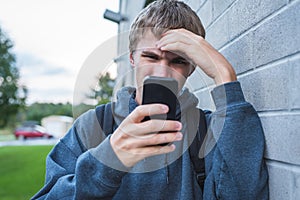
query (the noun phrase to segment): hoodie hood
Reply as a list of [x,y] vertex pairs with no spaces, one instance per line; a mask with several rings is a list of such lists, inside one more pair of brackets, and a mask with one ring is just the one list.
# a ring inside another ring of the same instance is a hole
[[[129,103],[132,96],[136,89],[133,87],[123,87],[118,91],[116,101],[112,103],[112,108],[115,122],[116,122],[118,126],[126,117],[130,112]],[[189,110],[196,107],[198,103],[198,100],[195,95],[190,92],[187,88],[183,88],[179,95],[178,100],[181,106],[177,108],[176,115],[182,114],[181,115],[181,116],[185,115]]]

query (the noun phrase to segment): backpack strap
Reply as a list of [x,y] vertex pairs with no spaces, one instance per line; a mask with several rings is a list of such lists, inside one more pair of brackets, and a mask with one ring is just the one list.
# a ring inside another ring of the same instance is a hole
[[205,174],[205,163],[204,158],[199,158],[199,152],[201,147],[203,143],[207,132],[207,128],[205,114],[203,110],[199,109],[200,115],[200,117],[198,129],[197,133],[192,143],[189,148],[189,152],[193,167],[196,174],[196,177],[199,185],[203,192],[204,186],[204,182],[206,177]]
[[102,128],[104,134],[107,136],[113,132],[114,128],[114,120],[111,107],[112,106],[111,103],[106,103],[108,104],[103,104],[96,107],[96,113],[97,119],[101,128]]

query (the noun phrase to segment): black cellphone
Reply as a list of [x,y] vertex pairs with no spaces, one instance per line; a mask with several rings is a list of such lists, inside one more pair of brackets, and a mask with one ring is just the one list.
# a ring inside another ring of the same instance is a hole
[[167,105],[169,108],[167,115],[153,115],[145,118],[143,121],[151,119],[157,119],[176,120],[176,114],[178,87],[178,82],[173,78],[160,77],[152,76],[147,76],[144,80],[143,85],[143,89],[142,104],[146,104],[159,103]]

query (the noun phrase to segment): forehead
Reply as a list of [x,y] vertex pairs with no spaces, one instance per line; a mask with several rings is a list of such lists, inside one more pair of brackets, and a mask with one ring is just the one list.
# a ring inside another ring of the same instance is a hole
[[146,31],[138,42],[135,51],[141,53],[147,54],[151,53],[155,54],[159,56],[165,56],[171,58],[177,57],[181,57],[180,55],[174,52],[164,51],[162,51],[156,47],[156,42],[161,38],[159,38],[152,33],[153,32],[149,30],[147,31]]
[[150,49],[156,48],[156,47],[155,43],[161,38],[156,37],[150,30],[148,30],[144,32],[142,36],[138,42],[136,48],[136,50],[140,50],[149,48]]

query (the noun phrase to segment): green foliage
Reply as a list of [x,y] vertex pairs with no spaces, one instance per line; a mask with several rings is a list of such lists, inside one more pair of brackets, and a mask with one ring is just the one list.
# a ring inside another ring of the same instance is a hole
[[27,94],[27,89],[23,86],[19,86],[18,83],[19,77],[19,73],[18,69],[15,64],[16,60],[15,55],[11,51],[13,44],[9,38],[4,34],[0,26],[0,127],[6,126],[8,122],[12,120],[20,107],[24,106]]
[[1,165],[0,170],[1,177],[0,182],[0,196],[2,200],[29,199],[43,186],[45,174],[45,160],[46,156],[49,152],[53,146],[10,146],[8,147],[0,147],[0,161]]
[[94,96],[91,97],[97,99],[99,105],[100,104],[104,104],[110,101],[111,98],[113,93],[113,89],[115,84],[115,80],[111,78],[110,74],[109,73],[105,73],[105,75],[103,75],[99,78],[98,85],[98,89],[97,87],[94,91],[93,89]]
[[25,111],[25,115],[26,121],[36,121],[40,123],[42,118],[52,115],[63,115],[72,117],[72,104],[68,103],[64,104],[60,103],[56,104],[52,103],[34,103],[26,108]]
[[[115,83],[115,80],[111,78],[110,74],[108,72],[103,75],[99,77],[97,86],[95,89],[91,89],[90,93],[86,95],[86,97],[92,100],[96,100],[97,101],[96,104],[98,105],[105,104],[111,101],[111,98],[112,96]],[[73,118],[75,119],[88,110],[91,109],[95,108],[95,105],[90,105],[83,103],[81,103],[77,105],[74,105],[73,110]]]

